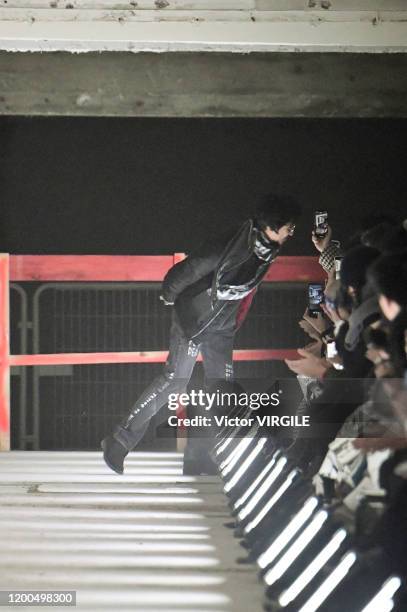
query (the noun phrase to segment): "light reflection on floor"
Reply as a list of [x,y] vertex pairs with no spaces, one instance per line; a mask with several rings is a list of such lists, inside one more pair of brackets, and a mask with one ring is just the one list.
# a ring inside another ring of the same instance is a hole
[[223,524],[230,515],[217,477],[182,477],[182,455],[175,453],[131,453],[126,464],[126,474],[120,477],[107,469],[99,453],[85,452],[22,452],[0,453],[0,546],[1,589],[77,590],[77,609],[94,610],[153,612],[230,612],[255,612],[262,609],[262,587],[258,584],[254,567],[236,565],[236,558],[241,555],[241,548]]

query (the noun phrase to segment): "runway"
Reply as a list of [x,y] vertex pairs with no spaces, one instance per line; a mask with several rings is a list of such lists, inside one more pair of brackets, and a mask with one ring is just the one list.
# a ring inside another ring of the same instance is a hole
[[[236,563],[245,553],[224,523],[230,521],[230,514],[218,477],[189,477],[182,475],[182,455],[178,453],[131,453],[126,460],[125,475],[119,476],[108,470],[98,452],[39,452],[14,451],[0,453],[0,590],[57,590],[76,591],[76,609],[149,612],[262,611],[263,587],[258,583],[255,567]],[[57,605],[51,609],[68,609]],[[50,609],[40,606],[35,609]]]

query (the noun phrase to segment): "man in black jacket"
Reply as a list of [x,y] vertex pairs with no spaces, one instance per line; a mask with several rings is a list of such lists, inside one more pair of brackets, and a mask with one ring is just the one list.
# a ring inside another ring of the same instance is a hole
[[169,355],[162,375],[155,379],[138,399],[124,422],[118,426],[113,434],[102,441],[105,463],[119,474],[123,473],[123,461],[128,452],[134,448],[143,436],[152,417],[167,403],[169,395],[183,392],[192,374],[198,353],[201,352],[207,381],[231,380],[233,376],[233,342],[235,333],[242,319],[242,311],[247,309],[255,291],[284,243],[294,232],[296,219],[300,213],[300,207],[290,196],[269,195],[258,209],[254,218],[245,222],[237,232],[215,239],[209,240],[184,260],[172,267],[164,278],[161,298],[165,304],[174,307],[171,329]]

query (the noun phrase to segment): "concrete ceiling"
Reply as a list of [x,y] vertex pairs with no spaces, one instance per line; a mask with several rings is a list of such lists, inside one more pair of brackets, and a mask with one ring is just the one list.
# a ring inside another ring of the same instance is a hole
[[6,0],[0,10],[0,114],[11,115],[165,116],[174,117],[407,117],[407,6],[404,0]]

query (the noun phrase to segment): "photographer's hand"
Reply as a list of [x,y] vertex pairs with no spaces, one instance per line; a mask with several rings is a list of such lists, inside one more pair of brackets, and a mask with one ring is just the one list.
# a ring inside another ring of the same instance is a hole
[[339,315],[336,309],[333,309],[326,305],[327,304],[321,303],[321,308],[326,315],[333,323],[337,323],[343,320]]
[[[326,330],[330,327],[330,323],[323,317],[322,313],[318,313],[317,317],[312,317],[308,314],[308,310],[306,310],[303,316],[304,321],[314,328],[315,331],[320,335]],[[321,306],[322,309],[322,303]]]
[[311,342],[301,349],[298,349],[299,354],[302,354],[301,351],[305,351],[309,354],[317,358],[321,358],[322,343],[320,340],[319,341]]
[[387,449],[397,450],[406,448],[407,444],[407,438],[398,437],[385,436],[381,437],[377,437],[357,438],[353,441],[353,445],[358,449],[366,453],[371,452]]
[[294,360],[284,360],[289,369],[297,374],[315,378],[322,379],[326,372],[331,366],[325,359],[316,357],[309,352],[303,349],[298,349],[298,354],[302,356],[302,359]]
[[327,232],[326,235],[322,237],[318,237],[315,232],[314,230],[312,233],[312,241],[317,250],[321,253],[326,249],[330,242],[332,237],[332,229],[328,224],[327,228]]
[[305,318],[300,321],[299,320],[299,325],[308,336],[313,339],[317,341],[320,341],[320,334]]

